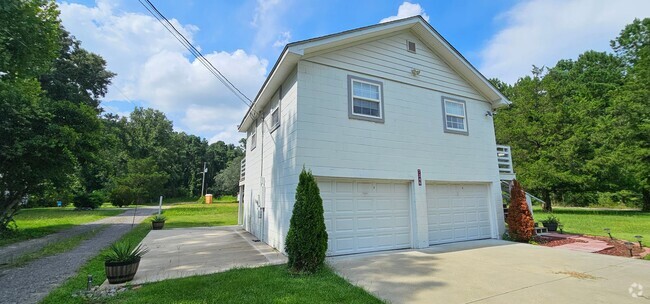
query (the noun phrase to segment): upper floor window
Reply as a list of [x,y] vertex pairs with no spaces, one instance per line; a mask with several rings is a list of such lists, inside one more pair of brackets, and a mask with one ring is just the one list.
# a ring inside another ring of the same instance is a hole
[[251,132],[250,139],[251,143],[250,141],[251,152],[252,151],[256,148],[257,142],[257,131],[256,133],[257,125],[257,121],[254,121]]
[[349,117],[379,122],[384,122],[383,111],[383,96],[382,83],[380,82],[356,77],[352,76],[348,76],[349,82]]
[[447,98],[443,98],[443,109],[445,132],[451,133],[468,134],[468,129],[466,113],[466,105],[465,101]]
[[271,116],[271,131],[272,131],[278,128],[280,124],[280,116],[279,105],[272,109]]
[[282,91],[282,87],[281,85],[276,94],[278,98],[275,98],[275,96],[272,98],[270,107],[271,119],[270,132],[272,132],[277,129],[280,125],[281,116],[280,107],[283,93]]

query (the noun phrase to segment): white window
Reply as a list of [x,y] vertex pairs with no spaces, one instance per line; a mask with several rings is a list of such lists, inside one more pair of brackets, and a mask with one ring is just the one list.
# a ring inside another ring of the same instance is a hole
[[446,132],[453,133],[467,134],[468,130],[466,114],[466,105],[465,101],[446,98],[443,98],[444,124]]
[[271,119],[271,129],[272,131],[279,127],[280,123],[280,116],[279,105],[272,110]]
[[280,107],[282,96],[282,86],[278,89],[277,96],[277,100],[275,97],[272,99],[270,108],[271,118],[270,132],[272,133],[275,130],[280,126],[280,117],[281,119]]
[[383,122],[383,108],[382,83],[376,81],[358,78],[358,77],[349,76],[349,113],[350,118],[364,119],[379,122]]
[[255,149],[257,144],[257,135],[256,131],[257,127],[257,122],[256,120],[253,124],[251,133],[250,138],[250,143],[251,151]]

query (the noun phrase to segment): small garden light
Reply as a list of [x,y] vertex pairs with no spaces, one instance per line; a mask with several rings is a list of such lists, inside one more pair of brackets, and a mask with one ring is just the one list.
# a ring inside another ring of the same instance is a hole
[[563,224],[559,224],[558,227],[561,235],[562,233],[563,235],[563,227],[564,225]]
[[609,235],[610,239],[614,240],[613,239],[613,238],[611,234],[611,229],[609,228],[604,228],[604,231]]
[[633,255],[632,250],[634,246],[634,243],[630,242],[625,242],[624,244],[629,251],[630,253],[631,258]]
[[636,235],[635,238],[636,238],[638,242],[640,247],[643,248],[642,242],[642,238],[644,238],[640,235]]

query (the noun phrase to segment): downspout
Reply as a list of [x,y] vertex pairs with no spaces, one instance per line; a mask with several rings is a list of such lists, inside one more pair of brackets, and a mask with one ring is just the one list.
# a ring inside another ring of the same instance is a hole
[[260,167],[261,165],[260,172],[260,182],[261,196],[260,200],[262,204],[259,208],[261,213],[260,230],[260,239],[265,242],[266,242],[264,235],[264,230],[265,208],[265,183],[263,174],[264,156],[264,137],[265,115],[262,109],[261,118],[262,122],[261,127],[262,128],[261,132],[261,145],[260,150],[261,156]]

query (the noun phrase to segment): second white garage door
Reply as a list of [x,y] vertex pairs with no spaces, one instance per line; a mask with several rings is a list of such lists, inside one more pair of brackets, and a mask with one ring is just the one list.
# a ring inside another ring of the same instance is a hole
[[479,184],[427,184],[428,221],[429,243],[434,244],[490,238],[492,237],[489,215],[488,186]]
[[323,203],[325,220],[329,239],[327,256],[405,248],[411,248],[411,241],[409,183],[360,180],[319,179],[318,182]]

